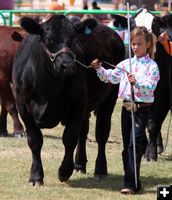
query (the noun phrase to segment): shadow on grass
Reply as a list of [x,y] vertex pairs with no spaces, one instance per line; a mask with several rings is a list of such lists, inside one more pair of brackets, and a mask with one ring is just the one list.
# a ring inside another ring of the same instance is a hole
[[170,155],[164,156],[162,159],[165,161],[172,161],[172,154]]
[[[114,175],[110,174],[106,179],[103,179],[100,181],[95,180],[94,177],[83,177],[79,179],[75,180],[71,180],[67,181],[67,184],[72,187],[81,188],[100,189],[112,191],[120,191],[120,190],[123,186],[123,175]],[[156,191],[153,189],[146,190],[143,188],[150,188],[155,187],[155,188],[159,185],[170,185],[172,184],[172,180],[171,177],[160,178],[152,177],[154,176],[144,177],[142,175],[141,179],[142,185],[142,189],[140,193],[141,194],[150,193],[154,194]]]
[[123,177],[120,175],[115,175],[109,174],[108,177],[101,180],[97,180],[93,177],[87,177],[87,175],[86,174],[84,178],[84,176],[76,180],[69,180],[67,183],[68,185],[72,187],[83,188],[95,188],[107,190],[112,190],[112,191],[116,190],[120,190],[121,189]]
[[43,134],[43,137],[46,138],[51,139],[55,139],[62,140],[62,137],[60,136],[56,136]]

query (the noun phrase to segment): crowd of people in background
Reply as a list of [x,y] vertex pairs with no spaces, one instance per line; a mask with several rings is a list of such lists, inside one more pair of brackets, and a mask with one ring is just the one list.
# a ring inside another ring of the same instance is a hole
[[[115,27],[113,21],[113,16],[109,15],[95,15],[93,16],[100,20],[101,20],[106,23],[106,19],[108,21],[107,25],[111,28],[113,28],[120,36],[123,39],[124,43],[127,43],[128,39],[128,31],[126,30],[119,29],[119,27]],[[153,11],[161,11],[160,16],[168,15],[170,13],[169,9],[169,5],[168,2],[165,2],[161,3],[160,1],[156,1],[153,7],[154,7]],[[130,11],[136,11],[136,12],[143,8],[150,10],[150,9],[148,5],[144,3],[139,6],[141,7],[139,7],[135,4],[131,4],[131,1],[130,4]],[[126,10],[127,8],[127,7],[123,0],[117,0],[117,7],[116,5],[115,9],[122,10]],[[96,0],[94,0],[92,3],[92,9],[102,9],[98,5]],[[89,5],[85,5],[84,4],[83,9],[89,9],[88,6]],[[172,9],[172,5],[170,5],[171,10]],[[115,3],[115,0],[114,1]]]
[[[163,16],[169,14],[169,5],[167,1],[163,1],[161,4],[162,1],[158,0],[158,2],[157,0],[153,6],[153,9],[155,11],[161,11],[161,14],[159,15]],[[88,9],[99,10],[104,9],[102,6],[102,8],[98,5],[98,1],[97,0],[93,0],[90,7],[89,6],[87,2],[88,1],[84,1],[83,5],[83,9]],[[114,9],[121,10],[126,10],[127,8],[126,4],[124,0],[112,0],[112,1],[114,4]],[[139,8],[138,5],[134,4],[133,5],[131,0],[130,5],[130,10],[133,11],[137,11],[142,8],[146,8],[150,10],[152,10],[148,5],[144,3],[139,5],[141,6]],[[110,17],[107,15],[94,15],[97,19],[104,20],[111,18],[111,15]],[[170,9],[172,9],[172,5],[170,5]]]
[[59,4],[57,0],[52,0],[52,3],[49,8],[51,10],[65,10],[65,4],[64,3],[60,4]]
[[[89,17],[93,17],[101,21],[118,32],[118,33],[126,44],[127,40],[128,42],[128,34],[127,30],[120,30],[116,27],[115,27],[113,22],[113,18],[111,15],[101,14],[88,14],[86,15],[79,15],[79,17],[87,18]],[[153,4],[154,11],[161,11],[161,14],[159,15],[163,16],[169,14],[169,5],[165,0],[162,4],[160,1],[156,1],[154,5]],[[92,2],[88,4],[88,1],[83,1],[83,5],[82,9],[87,10],[100,10],[105,8],[101,7],[100,8],[99,1],[95,0],[92,1]],[[121,10],[125,10],[127,9],[125,1],[121,0],[115,0],[111,1],[114,3],[114,9]],[[52,0],[52,5],[48,8],[51,10],[63,10],[65,9],[65,5],[63,3],[62,5],[58,3],[58,0]],[[139,8],[138,5],[134,4],[131,4],[133,2],[130,2],[130,7],[130,11],[137,11],[141,9],[141,8],[145,8],[150,9],[148,4],[143,3],[142,5],[141,3]]]
[[[170,5],[167,0],[158,0],[153,4],[155,5],[151,6],[147,3],[140,3],[139,7],[137,2],[148,2],[146,1],[140,1],[132,0],[134,1],[130,1],[130,10],[137,10],[141,8],[147,8],[151,10],[158,11],[162,11],[162,14],[165,14],[169,12],[170,11],[168,10],[172,8],[172,2]],[[0,9],[14,9],[15,6],[13,5],[19,5],[24,3],[24,1],[20,0],[7,0],[9,1],[0,0]],[[91,10],[91,9],[96,10],[105,9],[99,5],[98,5],[100,1],[98,0],[94,0],[90,1],[86,0],[83,0],[82,7],[82,9],[87,9]],[[53,0],[51,0],[51,2],[47,8],[45,9],[56,10],[63,10],[68,9],[68,8],[65,1]],[[112,9],[119,10],[126,10],[126,1],[124,0],[112,0]],[[69,0],[70,4],[75,8],[75,0]],[[101,2],[102,4],[102,1]]]

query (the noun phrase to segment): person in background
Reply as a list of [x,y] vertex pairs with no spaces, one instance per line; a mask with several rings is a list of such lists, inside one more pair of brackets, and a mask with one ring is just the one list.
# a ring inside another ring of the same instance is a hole
[[63,3],[64,4],[60,4],[59,5],[58,0],[52,0],[52,4],[50,5],[49,10],[65,10],[65,4]]
[[86,4],[84,4],[83,7],[84,10],[88,10],[88,5]]
[[163,45],[166,52],[171,56],[172,56],[172,42],[170,41],[169,40],[167,32],[163,32],[163,34],[162,32],[158,38],[158,41]]
[[97,5],[97,1],[93,1],[92,4],[92,9],[96,9],[100,10],[101,8]]
[[[95,18],[101,21],[108,18],[107,17],[105,14],[97,14],[93,16],[95,17]],[[93,1],[92,4],[92,9],[95,10],[100,10],[102,9],[98,6],[97,1]]]
[[168,2],[163,2],[162,5],[161,10],[164,11],[168,11]]
[[154,6],[154,10],[157,11],[161,11],[161,4],[158,0],[157,2],[155,2]]
[[[154,91],[160,78],[159,71],[158,67],[155,61],[152,60],[154,53],[153,51],[155,43],[154,45],[153,35],[144,27],[142,26],[140,27],[136,27],[131,33],[131,45],[134,56],[131,59],[131,70],[130,67],[130,59],[127,59],[117,64],[116,68],[112,69],[106,69],[102,67],[102,63],[97,58],[91,62],[91,66],[96,70],[97,75],[101,81],[106,82],[104,83],[120,84],[119,87],[118,97],[123,98],[123,104],[121,116],[121,125],[123,144],[123,149],[122,153],[124,172],[124,188],[120,190],[122,194],[133,194],[138,193],[141,189],[140,172],[141,160],[143,153],[143,141],[146,137],[145,133],[145,129],[149,118],[152,104],[154,100]],[[134,114],[135,124],[135,134],[136,154],[137,182],[137,186],[136,188],[135,181],[134,161],[133,148],[133,142],[132,121],[131,112],[135,113]],[[135,102],[133,105],[133,101]]]
[[148,9],[149,6],[147,4],[143,3],[142,5],[141,3],[141,8],[146,9]]
[[133,4],[130,6],[130,11],[137,11],[138,9],[137,5]]
[[[162,11],[160,15],[160,17],[165,16],[170,14],[170,11],[168,7],[168,3],[167,2],[163,2],[162,4],[161,11]],[[171,8],[171,5],[170,6]]]
[[[10,10],[14,9],[14,0],[6,0],[6,1],[4,0],[0,0],[0,10]],[[16,3],[17,3],[17,2],[16,1]],[[19,3],[19,2],[18,1],[18,3]]]

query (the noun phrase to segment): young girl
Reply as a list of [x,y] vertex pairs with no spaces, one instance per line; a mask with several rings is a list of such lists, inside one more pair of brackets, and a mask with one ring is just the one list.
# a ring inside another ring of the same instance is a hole
[[161,33],[158,39],[159,41],[164,47],[167,53],[171,56],[172,56],[172,41],[171,43],[168,39],[168,35],[167,32],[162,32],[164,33]]
[[[123,99],[123,104],[121,116],[121,124],[123,144],[123,150],[122,154],[124,171],[124,187],[121,191],[121,193],[126,194],[134,194],[140,191],[141,187],[140,176],[140,168],[141,160],[143,153],[143,144],[142,142],[145,136],[145,130],[148,120],[150,112],[150,107],[154,100],[154,91],[157,85],[159,78],[159,72],[157,64],[150,58],[153,56],[154,43],[153,40],[153,35],[147,31],[146,27],[136,27],[131,33],[131,45],[134,55],[131,59],[131,70],[130,68],[129,59],[124,60],[117,65],[116,68],[107,70],[101,66],[102,64],[97,58],[91,62],[91,66],[95,69],[100,80],[106,83],[111,83],[116,84],[120,83],[118,96]],[[134,116],[135,122],[135,132],[136,154],[137,178],[137,188],[135,185],[134,158],[133,151],[132,126],[131,109],[132,109],[131,100],[135,102]],[[131,90],[131,85],[132,85],[134,94],[132,99]],[[127,70],[130,73],[126,73]]]

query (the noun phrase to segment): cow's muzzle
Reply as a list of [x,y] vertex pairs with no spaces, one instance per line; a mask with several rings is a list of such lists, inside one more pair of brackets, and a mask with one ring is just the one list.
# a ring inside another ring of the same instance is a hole
[[69,72],[67,71],[72,71],[72,69],[75,63],[75,59],[76,57],[73,52],[72,52],[70,48],[66,47],[64,47],[58,51],[54,53],[52,53],[44,46],[45,51],[49,57],[53,65],[55,70],[60,71],[62,71],[60,70],[67,72],[65,71]]

